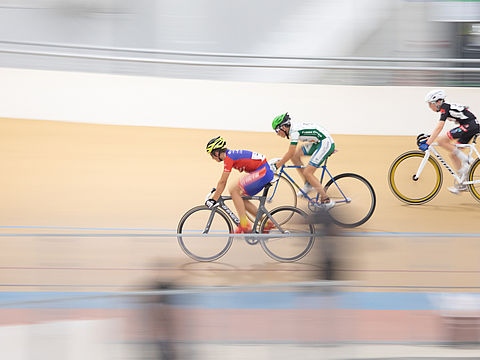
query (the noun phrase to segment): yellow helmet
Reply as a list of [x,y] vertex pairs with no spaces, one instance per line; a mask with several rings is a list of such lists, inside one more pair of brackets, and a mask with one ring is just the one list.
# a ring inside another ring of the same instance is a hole
[[211,154],[213,150],[221,150],[226,148],[226,142],[222,137],[218,136],[218,137],[211,139],[207,144],[206,149],[207,153]]

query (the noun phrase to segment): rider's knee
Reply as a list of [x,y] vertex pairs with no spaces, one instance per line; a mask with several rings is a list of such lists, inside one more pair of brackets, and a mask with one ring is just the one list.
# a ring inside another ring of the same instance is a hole
[[238,184],[234,184],[229,187],[229,191],[231,195],[238,194],[242,193],[241,192],[240,190],[241,190],[239,185]]
[[301,157],[299,156],[294,156],[291,158],[291,162],[295,165],[302,165]]
[[245,191],[241,185],[239,184],[233,184],[229,189],[230,195],[233,197],[237,196],[240,197],[246,195],[245,192]]
[[438,142],[440,146],[450,145],[451,144],[451,140],[446,135],[442,135],[437,138],[437,142]]
[[313,176],[314,172],[317,170],[314,166],[308,165],[304,168],[304,174],[305,176],[309,176],[309,175]]

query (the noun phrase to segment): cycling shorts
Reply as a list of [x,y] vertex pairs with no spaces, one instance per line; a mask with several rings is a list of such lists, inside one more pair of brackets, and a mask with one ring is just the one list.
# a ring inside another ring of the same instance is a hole
[[447,132],[447,136],[451,139],[456,141],[461,144],[467,144],[472,138],[476,134],[480,131],[479,125],[476,121],[472,121],[467,124],[461,125],[455,128],[454,128]]
[[268,163],[266,163],[253,172],[250,173],[240,179],[239,184],[245,194],[249,196],[253,196],[259,192],[272,180],[274,175]]
[[313,166],[317,168],[321,166],[321,165],[333,152],[335,148],[335,144],[333,142],[330,138],[324,138],[321,142],[315,143],[308,143],[302,146],[302,150],[305,155],[312,155],[308,164]]

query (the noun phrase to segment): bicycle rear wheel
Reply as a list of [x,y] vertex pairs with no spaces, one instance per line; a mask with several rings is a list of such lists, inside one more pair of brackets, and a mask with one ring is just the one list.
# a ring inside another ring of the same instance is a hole
[[480,201],[480,159],[477,159],[471,166],[467,177],[468,181],[474,181],[478,183],[470,184],[468,186],[468,188],[473,197],[478,201]]
[[[273,259],[282,262],[291,262],[296,261],[304,257],[311,249],[314,243],[314,225],[307,223],[307,214],[303,211],[297,208],[287,206],[274,209],[270,213],[273,219],[279,224],[279,228],[275,227],[267,232],[273,237],[261,237],[259,241],[264,251]],[[269,219],[265,216],[260,226],[260,233],[264,233],[264,229]],[[275,235],[288,233],[292,236],[284,237],[275,237]]]
[[[210,234],[215,235],[233,233],[233,227],[231,222],[225,213],[217,208],[211,209],[203,205],[191,209],[185,213],[178,224],[177,233],[186,235],[203,234]],[[188,256],[197,261],[207,262],[216,260],[223,256],[230,248],[234,238],[228,235],[207,237],[203,236],[184,236],[178,235],[178,241],[181,248]],[[211,218],[211,226],[207,229],[206,227],[209,221]]]
[[[265,206],[269,211],[277,207],[282,206],[291,206],[295,207],[297,204],[297,197],[296,192],[293,186],[290,181],[286,178],[282,176],[275,174],[273,179],[271,188],[269,189],[269,193],[265,202]],[[255,219],[251,214],[247,213],[248,218],[253,222]]]
[[423,204],[433,199],[438,193],[441,187],[443,180],[443,175],[438,163],[434,158],[430,157],[426,163],[424,168],[418,179],[414,178],[425,155],[422,151],[409,151],[399,156],[392,164],[389,170],[388,177],[389,186],[394,195],[400,200],[408,204],[416,205]]
[[330,199],[334,200],[336,204],[333,208],[328,211],[333,221],[337,224],[344,227],[355,227],[360,225],[369,220],[373,213],[376,205],[376,196],[373,187],[366,179],[359,175],[351,173],[345,173],[336,176],[329,180],[325,186],[325,190]]

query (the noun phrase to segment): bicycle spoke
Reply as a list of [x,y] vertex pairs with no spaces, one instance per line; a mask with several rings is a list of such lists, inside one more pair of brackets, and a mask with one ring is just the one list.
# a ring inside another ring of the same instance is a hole
[[415,177],[424,158],[424,154],[416,151],[412,151],[401,155],[394,161],[389,171],[388,179],[390,188],[396,197],[405,202],[411,204],[421,204],[427,202],[437,195],[442,183],[442,174],[439,166],[433,158],[429,158],[420,174],[418,178]]
[[329,210],[329,214],[336,223],[342,226],[349,227],[353,227],[358,226],[364,223],[372,216],[376,203],[376,197],[373,189],[366,179],[356,174],[347,173],[338,175],[328,182],[325,188],[327,193],[331,200],[335,201],[335,206]]
[[[208,234],[227,234],[232,231],[231,224],[223,213],[219,211],[213,211],[205,207],[197,207],[186,213],[181,220],[178,227],[178,233],[187,234],[204,234],[208,228]],[[227,235],[223,236],[214,236],[210,237],[200,236],[178,236],[178,240],[181,248],[187,255],[198,261],[212,261],[217,259],[225,254],[232,244],[233,238]]]
[[[314,233],[313,226],[306,222],[306,214],[299,209],[291,207],[281,207],[272,211],[271,215],[280,227],[275,226],[267,232],[273,236],[266,238],[261,238],[260,241],[265,252],[271,257],[276,260],[285,262],[298,260],[307,254],[310,250],[314,241],[314,236],[308,236]],[[268,220],[265,219],[261,226],[262,232]],[[283,235],[277,237],[275,235]]]

